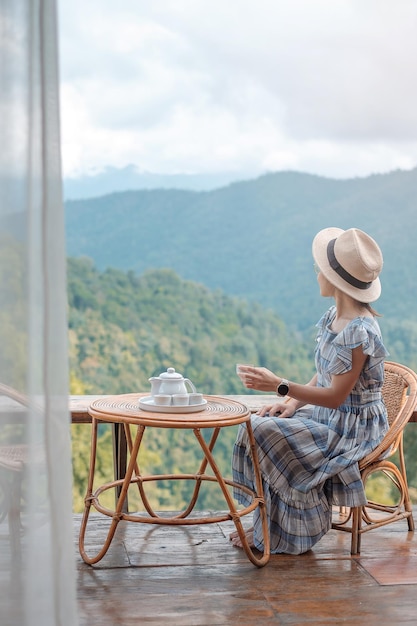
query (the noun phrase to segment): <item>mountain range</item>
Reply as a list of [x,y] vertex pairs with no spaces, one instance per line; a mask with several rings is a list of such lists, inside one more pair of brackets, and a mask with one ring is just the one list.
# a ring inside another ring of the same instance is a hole
[[108,167],[98,171],[78,176],[65,177],[63,182],[64,196],[65,200],[96,197],[119,191],[146,189],[182,189],[198,191],[206,191],[221,187],[236,181],[254,177],[246,172],[228,172],[201,174],[184,173],[172,174],[160,174],[142,170],[133,164],[122,168]]
[[417,169],[344,180],[337,180],[293,171],[265,174],[255,179],[232,183],[210,191],[195,191],[180,189],[164,189],[123,191],[98,197],[66,201],[67,255],[74,257],[86,256],[91,258],[100,270],[110,267],[141,273],[150,268],[170,268],[183,278],[201,283],[214,290],[219,289],[230,295],[256,301],[278,313],[285,323],[301,330],[311,326],[323,310],[323,302],[319,295],[312,262],[311,243],[316,232],[327,226],[362,228],[377,240],[384,254],[384,267],[381,277],[383,292],[376,309],[391,319],[414,319],[415,296],[414,292],[417,280],[416,228],[417,224]]

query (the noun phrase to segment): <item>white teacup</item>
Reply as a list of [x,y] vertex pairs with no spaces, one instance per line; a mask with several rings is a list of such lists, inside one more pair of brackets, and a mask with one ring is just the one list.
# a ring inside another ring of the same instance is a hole
[[172,399],[174,407],[175,406],[187,406],[189,403],[189,394],[187,393],[180,393],[178,394],[173,394]]
[[192,405],[198,405],[203,403],[203,394],[201,393],[190,393],[189,396],[189,404]]
[[158,394],[153,397],[154,399],[154,404],[160,406],[167,406],[171,405],[172,396],[168,394]]
[[237,375],[243,374],[243,371],[242,373],[241,368],[246,367],[254,367],[254,365],[252,364],[236,364],[236,371]]

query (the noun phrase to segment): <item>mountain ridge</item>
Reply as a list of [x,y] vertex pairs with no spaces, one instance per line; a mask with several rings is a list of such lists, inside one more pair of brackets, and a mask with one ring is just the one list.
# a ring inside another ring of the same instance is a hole
[[375,174],[366,178],[334,179],[296,172],[269,173],[247,181],[233,182],[224,187],[210,191],[170,190],[150,190],[118,192],[98,198],[65,202],[68,256],[89,256],[100,269],[112,267],[140,273],[150,268],[171,268],[184,278],[204,284],[211,289],[222,289],[225,293],[256,301],[276,311],[287,324],[304,329],[323,308],[312,269],[311,242],[317,231],[327,226],[356,227],[363,229],[376,239],[383,250],[385,262],[381,278],[384,290],[379,304],[384,314],[396,317],[410,315],[411,306],[410,299],[417,273],[417,259],[413,237],[417,224],[417,169],[409,171],[397,170],[388,174]]
[[186,189],[198,191],[211,190],[228,184],[234,181],[252,177],[246,172],[217,172],[203,174],[191,173],[161,174],[142,170],[131,164],[124,167],[118,168],[109,166],[100,171],[92,172],[79,176],[68,176],[64,178],[63,185],[65,200],[84,199],[101,196],[120,191],[154,189]]

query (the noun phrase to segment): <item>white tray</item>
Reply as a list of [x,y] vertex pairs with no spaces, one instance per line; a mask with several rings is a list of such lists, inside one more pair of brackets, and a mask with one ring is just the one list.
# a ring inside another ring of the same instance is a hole
[[201,403],[193,405],[176,406],[172,405],[166,406],[160,405],[156,405],[151,395],[147,397],[144,397],[139,400],[139,407],[144,410],[152,412],[165,413],[191,413],[200,411],[204,410],[204,409],[207,404],[207,400],[203,399]]

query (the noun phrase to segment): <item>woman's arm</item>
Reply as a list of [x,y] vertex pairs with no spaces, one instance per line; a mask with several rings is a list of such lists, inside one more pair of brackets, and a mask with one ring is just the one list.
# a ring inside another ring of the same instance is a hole
[[[306,404],[305,402],[288,397],[285,401],[283,399],[271,405],[266,405],[262,407],[256,413],[261,416],[270,415],[278,415],[285,418],[292,417],[296,411]],[[317,382],[317,374],[315,374],[312,379],[308,382],[306,386],[316,386]]]
[[[362,346],[358,346],[352,350],[352,367],[350,371],[342,374],[332,376],[330,387],[319,387],[311,384],[315,377],[306,385],[290,382],[288,397],[298,401],[297,408],[305,404],[312,404],[332,408],[336,408],[342,404],[352,390],[358,379],[366,360],[367,356],[363,353]],[[248,388],[269,392],[275,392],[282,379],[266,368],[260,367],[247,367],[243,368],[240,376],[244,385]],[[293,402],[290,399],[289,404]]]

